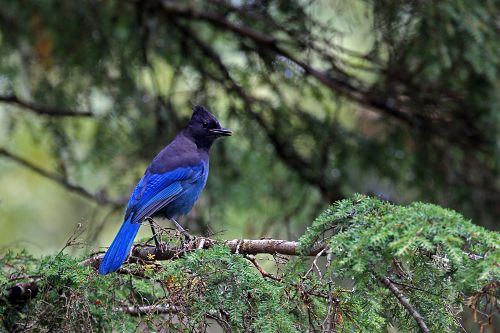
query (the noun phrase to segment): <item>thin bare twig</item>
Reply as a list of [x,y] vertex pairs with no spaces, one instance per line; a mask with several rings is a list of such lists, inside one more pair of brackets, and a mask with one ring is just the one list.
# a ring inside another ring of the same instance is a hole
[[306,279],[309,274],[316,268],[317,272],[318,272],[318,276],[322,279],[322,274],[318,266],[317,265],[317,261],[319,257],[323,255],[326,250],[326,248],[322,248],[316,255],[310,268],[302,278],[302,279]]
[[379,277],[379,279],[395,296],[401,304],[415,320],[423,333],[431,333],[425,322],[423,317],[420,314],[398,288],[386,277]]
[[333,281],[332,274],[328,274],[328,271],[331,265],[332,258],[332,254],[328,252],[327,258],[327,262],[325,268],[328,275],[328,309],[327,314],[325,318],[326,329],[325,331],[329,333],[336,332],[336,327],[338,311],[338,306],[339,300],[333,296],[332,288],[333,290]]
[[245,258],[251,262],[261,274],[264,278],[265,277],[278,281],[281,281],[281,279],[274,275],[267,272],[257,261],[256,257],[252,255],[245,255]]
[[56,256],[56,257],[60,256],[63,253],[65,249],[71,246],[80,245],[84,244],[84,242],[83,241],[79,241],[78,239],[82,234],[85,230],[83,227],[82,223],[78,223],[73,232],[66,242],[62,249],[60,251]]

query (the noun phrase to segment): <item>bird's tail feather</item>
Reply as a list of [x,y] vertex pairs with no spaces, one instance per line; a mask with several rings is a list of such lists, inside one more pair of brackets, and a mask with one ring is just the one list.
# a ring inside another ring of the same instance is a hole
[[105,255],[100,265],[99,270],[99,274],[104,275],[111,272],[118,270],[128,255],[132,245],[135,237],[140,227],[141,223],[132,223],[131,219],[127,219],[122,225],[111,245]]

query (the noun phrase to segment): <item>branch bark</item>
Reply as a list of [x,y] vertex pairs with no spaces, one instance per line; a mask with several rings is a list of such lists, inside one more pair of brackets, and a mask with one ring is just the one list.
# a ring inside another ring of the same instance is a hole
[[423,333],[431,333],[425,322],[423,317],[420,314],[398,288],[386,277],[379,277],[379,279],[395,296],[401,304],[415,320]]
[[[277,254],[294,256],[299,255],[299,243],[295,241],[272,239],[265,239],[255,240],[247,239],[217,240],[208,238],[198,237],[192,241],[181,246],[168,246],[168,244],[164,244],[162,249],[158,251],[154,245],[137,244],[133,247],[129,261],[151,261],[151,257],[159,261],[172,260],[180,257],[191,251],[201,249],[199,244],[203,244],[202,248],[207,249],[212,247],[217,244],[224,244],[229,247],[230,251],[233,253],[245,255],[268,254]],[[105,254],[96,254],[85,260],[81,264],[85,266],[91,266],[97,268]],[[325,246],[322,244],[318,244],[303,255],[310,256],[315,256],[324,250]]]
[[153,314],[176,313],[180,312],[180,309],[174,306],[168,305],[151,305],[147,306],[129,306],[119,307],[115,309],[115,310],[124,312],[132,316],[137,316]]

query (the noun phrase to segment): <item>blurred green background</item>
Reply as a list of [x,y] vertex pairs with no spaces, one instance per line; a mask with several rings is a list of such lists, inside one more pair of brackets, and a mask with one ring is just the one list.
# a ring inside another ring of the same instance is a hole
[[[188,122],[193,104],[206,105],[226,126],[234,130],[234,137],[218,142],[213,149],[209,181],[203,195],[189,216],[181,221],[195,234],[253,238],[266,237],[297,239],[316,216],[329,203],[357,192],[375,195],[401,204],[419,200],[454,208],[478,224],[497,230],[500,213],[500,151],[499,122],[500,82],[499,3],[495,1],[454,1],[426,2],[402,1],[86,1],[0,1],[0,244],[3,248],[26,247],[42,255],[60,250],[79,222],[85,229],[83,247],[94,251],[109,244],[119,226],[127,198],[152,158]],[[149,235],[149,228],[142,228],[143,235]]]

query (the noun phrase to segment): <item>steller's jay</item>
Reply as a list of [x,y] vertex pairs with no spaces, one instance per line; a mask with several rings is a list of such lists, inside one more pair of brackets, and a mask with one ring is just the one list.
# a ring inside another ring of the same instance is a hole
[[[209,150],[213,143],[218,137],[232,135],[231,131],[222,127],[216,118],[202,106],[195,106],[190,120],[186,127],[155,157],[145,172],[129,199],[123,223],[110,247],[107,251],[99,267],[99,273],[103,275],[118,270],[128,255],[142,221],[159,214],[174,222],[176,226],[188,239],[190,235],[178,224],[175,218],[188,213],[198,198],[206,183],[209,170]],[[159,242],[155,239],[156,245],[159,246]],[[154,237],[156,236],[152,226]]]

